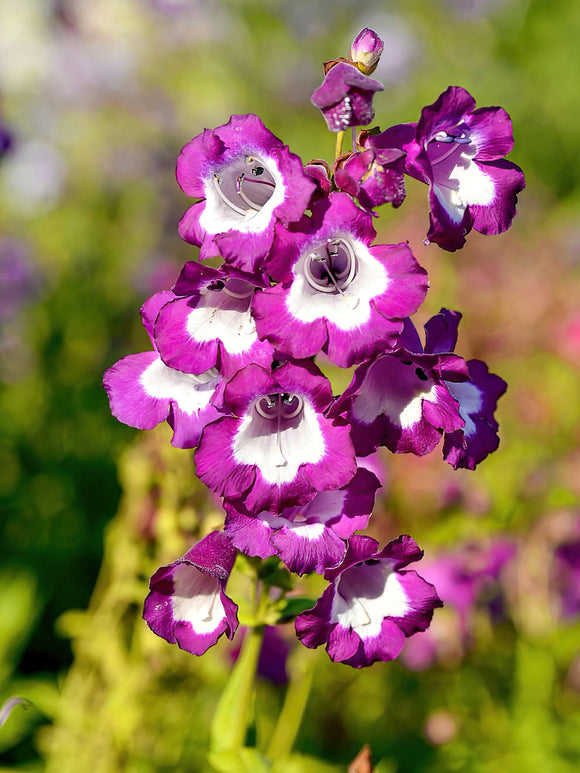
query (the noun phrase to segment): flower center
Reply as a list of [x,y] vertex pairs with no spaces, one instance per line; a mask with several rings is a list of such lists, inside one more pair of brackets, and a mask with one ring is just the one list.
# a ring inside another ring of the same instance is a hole
[[265,163],[255,156],[249,155],[234,161],[232,164],[213,174],[213,182],[216,192],[221,200],[233,211],[245,217],[260,211],[272,196],[276,187],[275,179]]
[[302,412],[304,403],[303,399],[298,395],[291,393],[275,393],[261,397],[257,402],[255,406],[259,415],[266,419],[271,420],[293,419],[298,416]]
[[353,281],[357,272],[357,262],[354,250],[347,240],[340,238],[330,239],[312,251],[306,258],[304,265],[305,276],[308,283],[315,289],[322,292],[342,295],[344,291]]
[[303,411],[304,405],[304,399],[298,395],[291,393],[274,393],[262,396],[255,404],[255,408],[258,414],[263,418],[267,420],[276,422],[276,449],[278,453],[278,458],[275,462],[275,467],[283,467],[287,465],[288,461],[282,450],[282,423],[300,417]]
[[440,131],[435,134],[427,145],[427,151],[428,157],[433,169],[442,165],[445,167],[440,170],[445,176],[455,166],[461,162],[461,156],[467,153],[469,156],[473,155],[470,151],[476,149],[465,147],[473,144],[468,130],[459,126],[456,134],[452,134],[445,131]]
[[222,292],[229,297],[237,299],[247,299],[251,298],[255,290],[255,286],[245,280],[235,277],[231,277],[223,280],[215,280],[207,285],[207,290],[214,292]]

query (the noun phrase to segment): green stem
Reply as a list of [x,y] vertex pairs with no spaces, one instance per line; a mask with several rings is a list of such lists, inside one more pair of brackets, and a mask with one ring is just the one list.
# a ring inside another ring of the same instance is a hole
[[221,696],[212,722],[210,734],[210,748],[212,752],[233,751],[243,748],[246,744],[246,737],[252,713],[256,670],[264,636],[264,625],[250,629],[244,640],[241,652],[227,684]]
[[336,136],[335,155],[335,159],[341,155],[342,151],[342,147],[345,131],[339,131]]
[[291,753],[301,724],[308,700],[313,676],[312,669],[313,653],[301,649],[296,651],[289,666],[290,674],[290,680],[287,690],[283,707],[269,745],[267,755],[272,761],[285,758]]

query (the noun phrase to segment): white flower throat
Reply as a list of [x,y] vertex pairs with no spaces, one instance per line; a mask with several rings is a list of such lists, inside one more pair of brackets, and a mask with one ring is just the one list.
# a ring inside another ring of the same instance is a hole
[[256,402],[255,407],[258,414],[263,418],[276,423],[276,449],[279,457],[276,463],[277,467],[286,466],[287,460],[282,449],[282,430],[284,426],[287,426],[289,421],[299,418],[303,411],[304,403],[303,398],[298,395],[291,393],[273,393],[262,397]]
[[276,185],[274,177],[264,162],[254,156],[248,155],[235,161],[230,165],[213,174],[213,185],[218,196],[232,211],[246,218],[250,218],[260,211],[273,195]]
[[313,250],[307,257],[304,264],[305,277],[309,285],[318,291],[342,295],[353,281],[357,273],[357,260],[354,250],[347,240],[340,238],[329,239],[323,244]]

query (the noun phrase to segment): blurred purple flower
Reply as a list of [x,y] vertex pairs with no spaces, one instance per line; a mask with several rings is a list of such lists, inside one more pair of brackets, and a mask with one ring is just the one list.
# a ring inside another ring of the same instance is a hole
[[33,263],[29,255],[29,251],[25,243],[16,239],[2,239],[0,243],[0,325],[12,320],[24,304],[34,299],[40,285],[40,279],[37,267]]
[[516,555],[516,543],[509,539],[497,539],[487,545],[475,544],[467,545],[453,552],[441,554],[437,557],[425,560],[420,571],[427,581],[433,583],[447,610],[453,610],[456,614],[456,625],[449,626],[449,620],[435,620],[434,625],[426,632],[413,638],[405,648],[404,659],[407,666],[416,670],[427,668],[440,656],[456,648],[455,655],[465,650],[471,643],[473,632],[473,613],[475,607],[485,605],[493,620],[497,620],[503,608],[503,597],[499,581],[505,566]]

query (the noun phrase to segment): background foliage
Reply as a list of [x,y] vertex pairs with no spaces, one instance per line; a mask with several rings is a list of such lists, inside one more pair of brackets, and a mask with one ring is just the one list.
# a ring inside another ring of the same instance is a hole
[[[512,116],[516,145],[511,158],[525,170],[528,184],[511,231],[500,237],[470,236],[463,253],[449,254],[422,244],[427,225],[425,189],[411,181],[402,210],[381,212],[380,235],[385,242],[407,240],[430,274],[432,287],[419,323],[443,305],[463,311],[459,354],[485,359],[510,385],[500,404],[501,447],[473,473],[451,470],[436,453],[427,459],[385,457],[387,481],[373,521],[373,534],[383,541],[408,531],[432,555],[501,536],[517,542],[517,555],[500,581],[504,612],[498,617],[485,602],[472,611],[468,641],[460,639],[452,609],[445,611],[449,640],[427,670],[409,670],[403,660],[360,672],[330,663],[324,652],[291,652],[288,670],[314,669],[313,687],[297,749],[343,769],[366,741],[381,771],[574,771],[580,762],[580,625],[577,616],[563,615],[562,593],[578,585],[578,575],[558,576],[555,550],[579,537],[580,293],[580,108],[578,104],[580,5],[559,0],[338,0],[334,2],[225,0],[0,0],[0,115],[14,142],[0,163],[0,511],[0,701],[19,694],[34,703],[27,711],[17,706],[0,732],[1,771],[204,771],[209,718],[231,667],[231,649],[222,643],[198,660],[154,638],[139,618],[148,578],[158,565],[174,560],[194,539],[220,523],[221,514],[195,481],[190,454],[170,448],[165,428],[139,436],[110,417],[101,373],[123,355],[149,348],[137,311],[148,294],[171,286],[182,263],[196,253],[177,236],[177,223],[188,202],[174,181],[174,162],[181,146],[204,128],[224,124],[232,113],[254,112],[303,159],[331,157],[334,141],[308,97],[321,80],[321,61],[346,54],[353,36],[364,26],[374,27],[387,43],[377,76],[388,88],[374,100],[381,127],[416,118],[449,85],[464,86],[482,106],[502,104]],[[258,733],[267,739],[282,701],[281,687],[264,679],[257,696]]]

